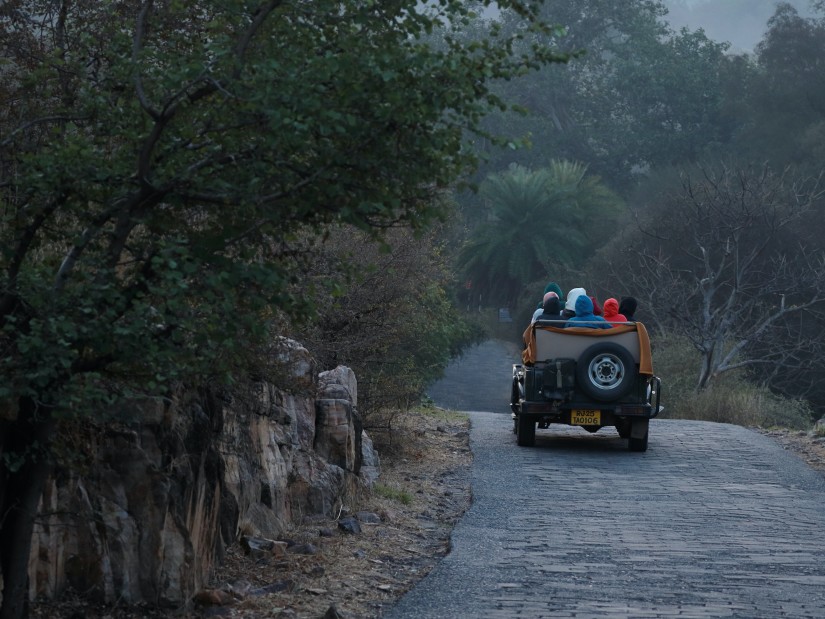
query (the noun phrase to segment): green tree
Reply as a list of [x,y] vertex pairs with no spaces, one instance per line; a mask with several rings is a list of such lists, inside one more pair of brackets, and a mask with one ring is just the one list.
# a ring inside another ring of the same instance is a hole
[[786,165],[805,166],[813,173],[818,173],[825,155],[822,138],[825,134],[825,77],[821,61],[825,53],[825,18],[804,18],[789,4],[781,3],[768,23],[768,30],[757,48],[757,61],[748,99],[750,111],[736,148],[752,160],[767,160],[777,167]]
[[[553,44],[578,55],[567,64],[550,66],[502,86],[500,90],[526,113],[505,112],[492,116],[488,122],[498,131],[515,137],[528,136],[531,148],[493,154],[493,165],[500,167],[512,162],[535,168],[553,157],[586,162],[592,172],[604,178],[611,186],[623,191],[633,187],[641,172],[660,165],[695,161],[728,137],[719,118],[723,101],[721,88],[727,45],[710,41],[702,31],[673,31],[666,25],[666,10],[662,2],[645,0],[617,3],[604,0],[545,3],[541,13],[550,21],[564,26],[564,32],[553,37]],[[506,31],[509,27],[507,13],[503,18]]]
[[[340,363],[351,367],[359,378],[358,407],[367,427],[374,427],[389,413],[394,414],[418,403],[426,386],[441,375],[449,360],[481,335],[479,327],[457,312],[447,293],[452,284],[441,230],[437,227],[425,233],[414,234],[407,228],[389,230],[382,243],[375,242],[365,233],[345,226],[332,229],[309,269],[307,281],[317,281],[320,294],[316,319],[301,329],[298,339],[310,349],[322,368],[331,369]],[[345,284],[332,286],[328,283],[343,280]]]
[[512,305],[525,285],[548,273],[558,273],[571,265],[583,263],[587,255],[604,241],[610,225],[622,211],[622,201],[596,177],[587,175],[587,167],[581,164],[567,161],[553,161],[549,168],[533,170],[513,164],[508,171],[490,176],[481,186],[480,193],[489,206],[488,214],[471,233],[458,256],[459,268],[485,302]]
[[[0,89],[0,435],[0,565],[4,584],[0,617],[10,619],[24,615],[28,553],[34,514],[52,460],[47,449],[59,418],[113,410],[119,398],[164,395],[171,383],[203,376],[231,376],[247,343],[265,337],[264,327],[277,311],[295,315],[305,310],[307,298],[298,292],[304,243],[333,222],[373,231],[402,221],[420,229],[442,214],[434,196],[475,165],[475,156],[462,147],[465,133],[478,131],[480,119],[492,107],[502,105],[488,84],[559,58],[545,45],[514,57],[514,38],[492,34],[477,42],[457,38],[455,32],[473,15],[462,1],[423,5],[415,1],[303,0],[158,2],[9,0],[0,7],[0,37],[5,42]],[[498,3],[521,14],[530,29],[542,29],[530,4],[514,0]]]

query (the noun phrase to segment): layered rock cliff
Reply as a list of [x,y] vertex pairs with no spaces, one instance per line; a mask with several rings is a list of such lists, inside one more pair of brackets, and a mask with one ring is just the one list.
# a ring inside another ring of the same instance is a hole
[[357,381],[351,369],[342,366],[316,375],[314,362],[307,350],[291,340],[282,340],[275,354],[284,373],[278,380],[280,387],[261,379],[230,390],[207,388],[181,392],[169,400],[138,401],[114,414],[123,421],[80,432],[84,445],[77,447],[87,458],[56,473],[46,486],[29,564],[31,595],[53,597],[69,587],[103,601],[181,605],[206,583],[226,547],[243,534],[276,539],[290,523],[312,514],[333,515],[347,496],[376,479],[379,462],[357,413]]

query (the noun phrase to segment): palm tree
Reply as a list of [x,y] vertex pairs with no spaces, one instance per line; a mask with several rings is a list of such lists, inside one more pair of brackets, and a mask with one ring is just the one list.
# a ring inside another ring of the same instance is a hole
[[480,194],[490,208],[487,218],[479,224],[459,253],[458,264],[465,277],[473,282],[473,289],[489,302],[508,304],[515,299],[526,283],[550,275],[551,279],[558,276],[559,270],[582,262],[602,240],[604,224],[615,219],[621,208],[621,200],[595,177],[587,177],[585,164],[554,159],[548,168],[532,170],[519,165],[511,165],[507,171],[489,176],[481,185]]

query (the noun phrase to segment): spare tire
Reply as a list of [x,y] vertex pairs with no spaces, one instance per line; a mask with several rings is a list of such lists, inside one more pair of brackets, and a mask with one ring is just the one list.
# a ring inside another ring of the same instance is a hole
[[598,401],[614,401],[626,395],[634,385],[637,373],[636,365],[630,352],[620,345],[610,342],[596,343],[584,351],[577,362],[576,376],[579,389],[587,395]]

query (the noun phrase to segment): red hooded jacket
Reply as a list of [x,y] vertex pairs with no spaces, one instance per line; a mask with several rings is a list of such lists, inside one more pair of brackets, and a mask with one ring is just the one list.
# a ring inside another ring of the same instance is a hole
[[619,308],[619,302],[614,298],[609,298],[604,302],[603,311],[603,317],[610,322],[625,322],[627,321],[626,317],[618,312]]

